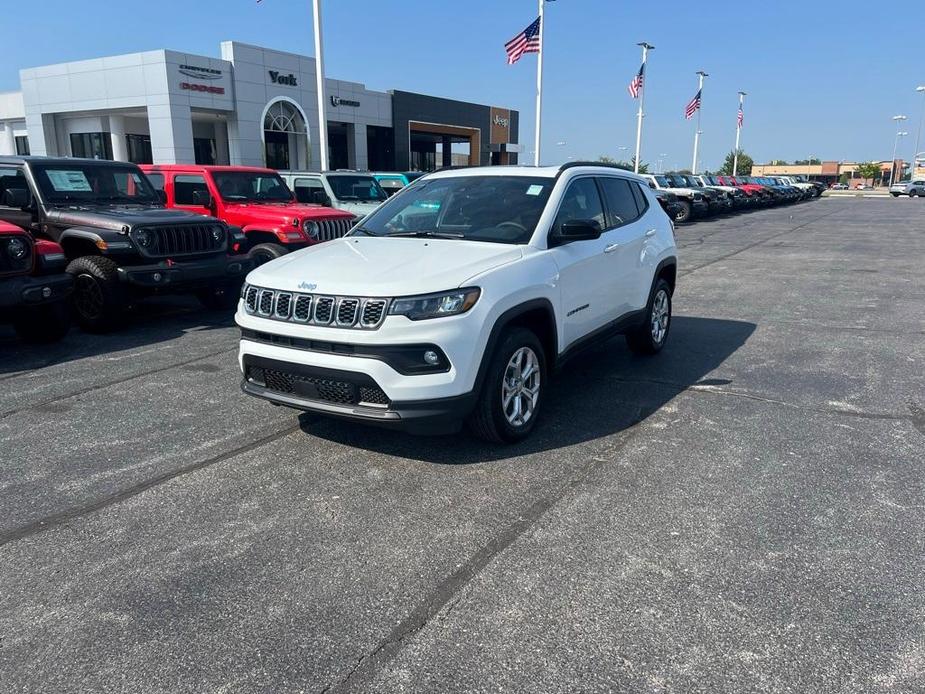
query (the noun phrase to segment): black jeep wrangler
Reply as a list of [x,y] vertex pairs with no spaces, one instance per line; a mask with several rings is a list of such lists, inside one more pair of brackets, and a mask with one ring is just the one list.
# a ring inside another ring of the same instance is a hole
[[240,285],[253,263],[243,255],[234,255],[234,249],[245,247],[243,232],[217,219],[163,206],[163,199],[135,164],[95,160],[28,157],[0,157],[0,219],[30,230],[37,239],[46,238],[61,245],[69,262],[66,270],[74,277],[73,301],[78,322],[87,330],[97,332],[113,329],[136,298],[151,294],[194,292],[207,308],[231,308],[237,303]]

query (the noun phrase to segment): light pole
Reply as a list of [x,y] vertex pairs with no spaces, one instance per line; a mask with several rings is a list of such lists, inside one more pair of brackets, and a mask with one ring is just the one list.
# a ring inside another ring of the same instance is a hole
[[319,142],[321,171],[328,171],[328,135],[326,115],[327,109],[325,94],[325,83],[323,57],[322,32],[321,0],[313,0],[314,37],[316,58],[316,83],[319,120]]
[[916,91],[922,93],[923,99],[922,110],[919,123],[916,134],[914,153],[912,163],[912,168],[909,174],[914,177],[916,165],[916,158],[918,155],[921,134],[923,123],[925,120],[925,85],[916,87]]
[[[891,165],[890,185],[894,184],[895,174],[895,169],[896,151],[899,138],[908,133],[901,133],[897,131],[894,141],[893,156],[892,154]],[[897,123],[897,127],[900,127],[901,122],[907,120],[907,116],[900,114],[892,117],[892,120]]]
[[[896,165],[895,167],[895,153],[899,139],[900,138],[908,135],[908,132],[904,131],[900,131],[896,133],[896,138],[894,142],[894,149],[893,162],[891,167],[891,171],[890,184],[892,186],[894,182]],[[900,173],[901,176],[901,170]]]
[[663,164],[665,159],[669,156],[667,153],[659,153],[658,169],[658,173],[664,173],[664,168]]

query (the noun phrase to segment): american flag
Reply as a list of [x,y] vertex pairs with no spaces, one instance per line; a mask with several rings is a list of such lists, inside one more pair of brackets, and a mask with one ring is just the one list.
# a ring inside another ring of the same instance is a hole
[[628,87],[628,91],[632,98],[634,99],[638,98],[644,82],[645,63],[643,62],[640,67],[638,72]]
[[691,101],[689,102],[685,108],[685,118],[689,120],[700,109],[701,105],[701,90],[698,91]]
[[744,113],[742,107],[740,106],[738,110],[737,120],[737,124],[740,129],[743,126],[744,122]]
[[515,63],[526,53],[540,53],[540,18],[538,17],[533,23],[505,44],[505,49],[507,54],[509,66]]

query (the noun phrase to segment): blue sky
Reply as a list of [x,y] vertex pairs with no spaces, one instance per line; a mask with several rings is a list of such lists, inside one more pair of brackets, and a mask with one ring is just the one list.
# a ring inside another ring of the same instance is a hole
[[[695,90],[697,69],[711,73],[704,90],[702,163],[715,169],[734,143],[737,90],[749,92],[742,147],[759,161],[817,156],[826,159],[885,159],[890,156],[896,129],[890,117],[900,112],[909,115],[900,154],[910,158],[923,99],[914,86],[925,83],[920,20],[925,13],[912,11],[914,3],[889,6],[851,0],[838,2],[625,2],[617,0],[559,0],[548,4],[543,142],[545,163],[620,154],[619,146],[634,147],[636,106],[625,90],[639,64],[638,40],[655,44],[648,70],[643,160],[653,162],[664,152],[667,166],[690,167],[694,124],[683,119],[683,107]],[[519,109],[522,142],[533,143],[535,56],[527,55],[515,67],[505,65],[503,44],[536,17],[536,0],[406,0],[402,1],[324,0],[327,76],[363,82],[371,89],[405,89]],[[231,39],[312,55],[310,0],[163,0],[129,5],[93,0],[43,0],[16,4],[16,32],[5,32],[0,91],[18,89],[18,68],[159,48],[218,56],[220,41]]]

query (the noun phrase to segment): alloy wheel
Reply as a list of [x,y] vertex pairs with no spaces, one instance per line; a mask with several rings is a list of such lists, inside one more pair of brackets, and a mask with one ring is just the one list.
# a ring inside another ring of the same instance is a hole
[[539,401],[541,381],[539,360],[535,352],[529,347],[523,346],[514,352],[505,369],[502,381],[502,408],[505,418],[510,425],[516,427],[523,427],[533,416]]
[[90,320],[94,320],[100,317],[103,312],[104,302],[103,292],[96,279],[88,274],[81,274],[76,277],[74,292],[74,303],[81,316]]
[[660,289],[656,294],[653,301],[650,319],[650,324],[652,339],[656,345],[660,345],[664,340],[668,331],[670,316],[670,301],[667,293],[664,289]]

